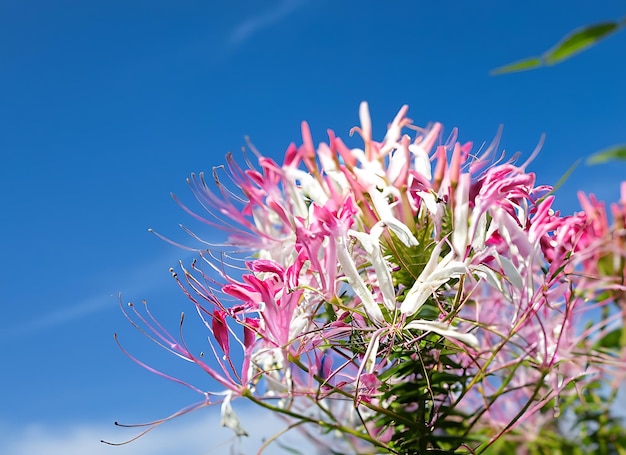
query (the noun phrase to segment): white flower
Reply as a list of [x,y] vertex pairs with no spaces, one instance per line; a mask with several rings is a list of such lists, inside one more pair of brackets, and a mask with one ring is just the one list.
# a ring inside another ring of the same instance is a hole
[[389,220],[380,221],[373,226],[369,234],[352,230],[347,233],[354,237],[360,242],[368,256],[375,270],[379,288],[383,297],[383,302],[388,310],[395,310],[396,306],[396,297],[391,272],[383,256],[380,244],[380,238],[385,227],[389,228],[405,245],[410,246],[418,245],[418,241],[411,232],[408,227],[396,219],[387,219]]
[[437,244],[433,250],[430,258],[424,269],[407,294],[401,305],[400,309],[403,314],[410,315],[415,314],[432,294],[444,284],[450,280],[466,273],[467,267],[465,263],[457,260],[453,260],[455,253],[452,251],[439,262],[439,257],[444,240]]

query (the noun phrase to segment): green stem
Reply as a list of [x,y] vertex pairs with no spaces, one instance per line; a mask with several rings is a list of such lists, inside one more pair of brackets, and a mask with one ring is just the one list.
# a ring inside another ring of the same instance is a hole
[[351,435],[357,438],[365,441],[375,446],[383,449],[391,453],[399,455],[398,452],[390,448],[385,444],[366,434],[354,429],[337,424],[317,419],[300,414],[297,413],[290,410],[274,406],[254,396],[250,390],[246,389],[241,395],[254,403],[273,412],[283,414],[294,418],[305,423],[311,423],[330,430],[336,430],[342,433]]
[[520,419],[530,406],[544,384],[544,380],[547,373],[544,373],[540,379],[538,380],[536,385],[531,396],[526,403],[514,418],[501,430],[493,437],[490,440],[487,444],[483,446],[478,448],[474,453],[477,455],[483,452],[499,439],[503,435]]
[[[412,425],[412,421],[401,416],[387,409],[375,405],[371,403],[361,403],[361,405],[380,414],[383,414],[397,421]],[[335,393],[339,394],[352,400],[354,400],[354,395],[339,388],[337,388],[329,384],[321,377],[317,375],[313,375],[313,377],[318,383],[323,384],[330,388]],[[296,358],[289,354],[289,361],[300,368],[304,373],[309,373],[309,369]]]

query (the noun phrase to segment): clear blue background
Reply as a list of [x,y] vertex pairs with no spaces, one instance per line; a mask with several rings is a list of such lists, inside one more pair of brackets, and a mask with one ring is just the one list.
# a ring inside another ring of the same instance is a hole
[[[490,69],[544,51],[572,29],[592,22],[625,16],[624,1],[379,1],[292,0],[221,2],[195,1],[59,1],[3,0],[0,6],[0,189],[3,199],[0,221],[0,454],[228,453],[228,433],[215,430],[216,408],[167,425],[129,447],[117,449],[99,444],[99,438],[121,440],[133,434],[112,427],[113,421],[140,422],[164,416],[199,398],[188,390],[150,374],[127,359],[113,343],[114,331],[136,356],[203,386],[209,381],[140,337],[120,315],[117,296],[121,291],[123,301],[147,299],[160,320],[176,331],[179,314],[192,308],[169,275],[168,268],[191,256],[146,232],[149,226],[176,240],[188,241],[177,224],[188,224],[207,239],[222,239],[224,234],[194,224],[169,197],[170,190],[187,202],[193,201],[184,181],[191,172],[210,171],[228,151],[239,152],[247,134],[259,150],[278,159],[291,141],[299,142],[300,120],[309,120],[316,141],[325,141],[328,127],[344,138],[358,121],[358,105],[363,99],[369,102],[378,139],[402,104],[410,104],[410,116],[419,126],[435,120],[460,129],[460,138],[479,144],[491,141],[501,123],[505,126],[501,148],[530,154],[544,132],[547,142],[532,166],[540,182],[555,183],[577,158],[626,140],[626,31],[556,67],[497,77],[489,76]],[[618,182],[626,177],[626,163],[592,167],[581,165],[558,194],[563,211],[577,210],[575,191],[581,189],[610,200],[618,199]],[[205,333],[189,323],[190,336],[201,340]],[[252,420],[252,433],[262,434],[258,420]]]

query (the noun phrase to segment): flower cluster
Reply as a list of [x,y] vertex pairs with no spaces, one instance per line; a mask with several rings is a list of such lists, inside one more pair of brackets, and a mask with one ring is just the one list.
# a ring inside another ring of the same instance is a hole
[[[625,303],[626,217],[626,183],[622,187],[622,202],[611,207],[615,224],[610,225],[604,207],[593,198],[580,195],[584,212],[564,217],[554,210],[553,188],[535,183],[535,175],[526,169],[532,157],[521,165],[497,155],[498,140],[476,154],[471,143],[458,143],[456,130],[444,141],[440,123],[418,128],[406,117],[407,106],[398,111],[381,143],[373,140],[368,105],[360,106],[360,126],[351,130],[363,139],[363,148],[350,148],[330,131],[328,142],[315,147],[307,123],[302,123],[302,146],[290,145],[281,164],[256,152],[259,166],[242,167],[229,155],[226,168],[215,169],[211,186],[202,174],[190,178],[191,190],[208,215],[201,216],[181,204],[195,219],[228,232],[227,244],[246,258],[239,266],[234,255],[217,255],[215,246],[200,251],[199,259],[175,277],[210,333],[209,342],[215,361],[207,362],[143,312],[126,313],[131,321],[139,320],[154,339],[171,352],[200,366],[221,387],[215,391],[197,390],[204,398],[196,407],[221,402],[223,424],[245,435],[230,402],[242,396],[299,424],[311,424],[340,437],[344,453],[420,453],[432,449],[478,453],[503,439],[533,441],[546,429],[558,433],[553,421],[564,408],[580,401],[585,389],[605,378],[618,381],[625,368],[620,361],[622,343],[609,344],[606,337],[621,329]],[[331,439],[308,429],[306,434],[323,447]]]

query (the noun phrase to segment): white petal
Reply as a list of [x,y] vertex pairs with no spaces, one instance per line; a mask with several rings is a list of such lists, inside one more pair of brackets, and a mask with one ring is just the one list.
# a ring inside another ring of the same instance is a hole
[[437,199],[435,194],[429,191],[420,191],[416,193],[422,200],[426,206],[427,210],[434,216],[438,215],[440,210],[441,210],[439,204],[437,203]]
[[406,225],[395,218],[389,219],[383,219],[382,222],[407,246],[416,246],[420,243],[418,241],[410,230]]
[[470,175],[465,173],[460,176],[459,184],[455,193],[454,223],[454,227],[452,235],[452,244],[457,256],[461,259],[464,259],[468,243],[469,203],[469,197]]
[[477,348],[479,344],[477,339],[473,334],[461,333],[448,325],[437,321],[420,320],[416,320],[407,324],[404,328],[407,329],[413,329],[434,332],[447,338],[456,339],[469,346]]
[[380,339],[380,334],[376,334],[371,341],[366,352],[364,360],[365,370],[366,368],[367,373],[373,373],[376,363]]
[[467,271],[466,265],[462,262],[452,260],[454,252],[451,252],[439,262],[439,256],[443,241],[436,245],[426,266],[409,291],[401,305],[400,309],[403,314],[411,315],[416,313],[431,295],[442,285],[451,279],[459,276]]
[[355,293],[361,300],[367,314],[376,324],[381,324],[384,319],[381,311],[378,305],[375,301],[372,294],[367,287],[360,276],[353,260],[349,254],[345,243],[345,239],[341,238],[337,240],[337,259],[341,266],[343,272],[348,281],[348,283],[353,289]]
[[414,157],[414,167],[416,171],[422,175],[428,180],[432,180],[432,176],[431,163],[428,154],[420,144],[412,144],[408,146],[409,151],[413,153]]
[[241,427],[239,420],[234,411],[231,405],[231,400],[232,394],[228,393],[222,404],[221,411],[221,425],[225,427],[229,428],[235,432],[237,436],[248,436],[247,432]]
[[288,177],[292,179],[296,188],[295,183],[297,180],[300,185],[298,189],[302,200],[307,199],[301,196],[307,196],[318,204],[322,206],[327,202],[329,198],[325,190],[315,178],[310,174],[299,169],[287,168],[286,171]]
[[522,291],[524,287],[523,279],[519,271],[512,261],[507,258],[503,256],[498,256],[498,261],[502,267],[504,272],[504,276],[517,288]]
[[359,240],[363,246],[375,270],[379,288],[383,296],[383,302],[389,310],[395,309],[395,292],[391,273],[383,257],[379,241],[379,237],[382,232],[381,221],[371,229],[371,234],[367,234],[362,232],[349,231],[349,234]]
[[487,282],[501,293],[505,293],[502,285],[502,281],[499,274],[489,267],[483,264],[472,266],[472,270],[480,277],[484,278]]

